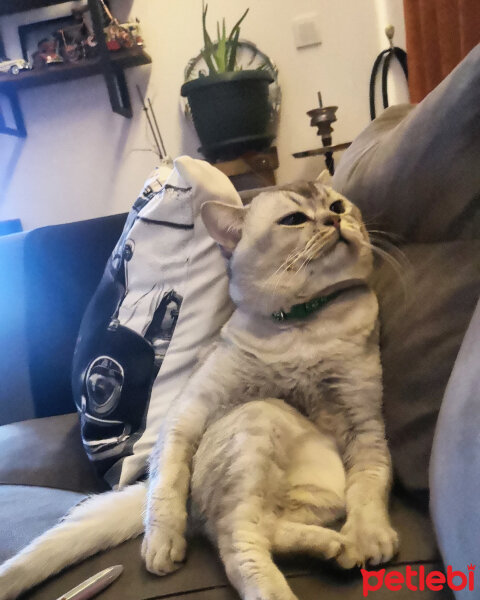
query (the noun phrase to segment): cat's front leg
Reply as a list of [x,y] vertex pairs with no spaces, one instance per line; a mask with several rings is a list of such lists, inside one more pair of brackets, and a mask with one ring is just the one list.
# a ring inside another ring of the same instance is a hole
[[145,533],[142,549],[142,555],[149,571],[159,575],[165,575],[178,569],[184,559],[186,550],[185,534],[187,519],[186,503],[189,489],[191,473],[190,468],[192,458],[204,431],[210,414],[215,411],[215,402],[203,393],[197,393],[189,385],[179,399],[179,406],[171,412],[163,426],[163,430],[154,450],[150,463],[150,478],[145,517]]
[[[152,478],[150,483],[149,494],[145,516],[145,533],[142,545],[142,557],[144,558],[147,570],[158,575],[165,575],[179,569],[185,557],[187,547],[185,536],[187,517],[186,502],[181,491],[172,489],[171,493],[165,493],[165,489],[160,482]],[[178,466],[179,473],[186,470]],[[186,474],[180,474],[184,478],[190,477]],[[169,474],[164,479],[168,480]]]
[[371,378],[366,382],[358,381],[349,383],[342,397],[342,403],[345,414],[345,426],[342,437],[343,459],[346,470],[346,500],[347,518],[341,532],[345,538],[344,549],[337,559],[341,567],[348,568],[368,564],[377,565],[391,560],[397,551],[399,543],[397,532],[391,527],[388,512],[388,502],[392,476],[391,459],[386,440],[381,408],[381,385],[380,378]]
[[[347,472],[347,518],[341,532],[344,536],[344,549],[337,559],[339,564],[345,568],[352,568],[356,566],[364,566],[368,563],[374,565],[385,563],[392,559],[398,549],[399,542],[398,535],[391,525],[388,514],[388,492],[390,485],[390,468],[387,462],[387,458],[377,445],[378,456],[374,458],[370,456],[371,448],[360,448],[362,442],[357,440],[356,447],[351,449],[356,453],[355,463]],[[365,440],[367,445],[371,445],[371,440]]]
[[220,405],[225,405],[234,394],[239,384],[238,364],[223,348],[223,352],[214,351],[189,382],[168,414],[150,461],[150,471],[149,488],[145,518],[145,535],[142,547],[142,553],[148,570],[154,574],[163,575],[178,569],[185,557],[186,547],[185,535],[187,519],[186,505],[190,484],[192,459],[202,436],[209,422],[218,411]]

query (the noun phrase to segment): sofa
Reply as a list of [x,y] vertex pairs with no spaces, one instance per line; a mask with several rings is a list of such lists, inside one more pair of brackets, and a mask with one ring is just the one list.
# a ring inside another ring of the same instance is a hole
[[[9,280],[9,299],[1,314],[8,329],[2,336],[5,347],[1,399],[3,424],[0,428],[0,513],[1,517],[0,560],[5,560],[37,535],[54,524],[65,512],[87,494],[105,491],[108,486],[96,476],[82,448],[78,423],[70,389],[70,362],[82,314],[97,284],[108,256],[121,232],[124,214],[111,217],[49,227],[3,238],[0,242],[2,267],[16,273],[17,281]],[[85,561],[40,586],[25,597],[35,600],[51,599],[59,596],[92,574],[110,565],[123,563],[125,571],[121,578],[103,593],[102,598],[121,600],[188,597],[194,599],[222,599],[237,597],[229,585],[215,551],[202,539],[192,540],[185,567],[165,578],[154,577],[145,570],[140,555],[140,538]],[[404,571],[407,564],[416,565],[422,564],[431,571],[442,567],[430,518],[424,508],[399,488],[394,491],[392,502],[392,518],[402,540],[400,553],[388,569]],[[362,581],[358,572],[346,573],[327,565],[302,560],[284,564],[293,589],[301,599],[336,597],[338,593],[350,598],[362,597]]]
[[[386,574],[424,567],[426,574],[453,565],[462,571],[478,557],[479,512],[475,511],[479,480],[471,474],[479,471],[478,394],[480,308],[474,309],[480,292],[479,231],[471,224],[478,223],[480,177],[470,166],[480,159],[478,138],[479,104],[480,52],[475,53],[420,105],[390,108],[360,135],[340,163],[333,183],[361,206],[368,226],[395,235],[414,275],[405,277],[409,300],[398,301],[405,281],[383,265],[372,282],[380,298],[387,427],[394,457],[395,477],[391,500],[391,519],[401,538],[400,552],[385,568]],[[87,494],[100,493],[109,488],[95,473],[84,453],[70,385],[71,359],[82,315],[101,277],[106,262],[122,230],[126,215],[114,216],[43,228],[0,238],[0,533],[0,563],[52,525]],[[140,556],[141,539],[134,539],[65,570],[25,595],[30,600],[52,600],[105,567],[122,563],[126,571],[100,597],[105,600],[140,600],[168,598],[223,600],[236,598],[214,549],[202,537],[191,538],[186,563],[180,570],[161,579],[147,572]],[[300,557],[279,562],[294,592],[303,600],[365,597],[360,570],[343,571],[331,564]],[[410,175],[405,182],[400,175],[406,161],[412,173],[431,145],[471,136],[473,141],[462,154],[457,146],[442,149],[442,160],[449,162],[455,154],[454,172],[463,174],[453,203],[448,183],[441,183],[445,174],[435,166],[435,191],[425,188],[425,175],[415,185],[424,187],[416,194]],[[439,136],[436,128],[425,129],[407,158],[400,159],[412,144],[412,135],[424,122],[418,115],[454,109],[453,105],[465,97],[465,89],[477,90],[470,112],[463,107],[455,122]],[[396,598],[437,599],[454,597],[450,588],[414,590],[403,585]],[[393,593],[384,586],[370,595],[379,600]],[[400,158],[393,172],[391,147]],[[453,292],[445,299],[439,289]],[[423,389],[420,380],[428,382],[428,390]],[[459,598],[469,590],[456,591]]]

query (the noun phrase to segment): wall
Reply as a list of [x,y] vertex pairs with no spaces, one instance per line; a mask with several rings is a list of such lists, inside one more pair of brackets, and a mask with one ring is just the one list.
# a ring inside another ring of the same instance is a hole
[[[129,70],[127,74],[135,113],[131,121],[111,113],[105,86],[100,76],[21,92],[21,102],[28,131],[27,140],[19,140],[0,135],[0,219],[21,218],[26,229],[44,225],[84,219],[128,210],[145,178],[156,162],[147,125],[136,95],[135,84],[139,84],[152,99],[168,152],[173,156],[183,153],[197,154],[198,141],[191,125],[185,121],[179,99],[184,67],[202,46],[200,0],[113,0],[114,12],[123,20],[129,13],[140,20],[153,65]],[[321,90],[325,104],[339,105],[334,142],[352,140],[369,123],[368,82],[374,59],[387,44],[383,29],[391,21],[396,27],[395,44],[405,46],[402,0],[244,0],[209,0],[210,27],[224,15],[231,26],[247,6],[252,7],[242,29],[242,36],[253,41],[273,59],[279,68],[283,99],[277,143],[280,160],[278,182],[304,177],[313,177],[324,167],[322,158],[295,160],[291,152],[317,147],[321,144],[304,113],[317,104],[317,91]],[[293,17],[314,12],[320,14],[322,45],[298,50],[294,46],[291,24]],[[15,57],[16,28],[20,22],[39,20],[66,13],[68,4],[58,7],[2,18],[0,25],[9,54]],[[407,101],[406,87],[397,72],[392,78],[392,101]]]

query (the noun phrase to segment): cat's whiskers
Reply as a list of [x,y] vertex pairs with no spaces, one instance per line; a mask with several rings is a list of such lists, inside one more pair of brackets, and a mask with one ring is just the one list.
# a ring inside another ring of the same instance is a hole
[[307,252],[318,240],[321,236],[321,232],[317,232],[308,240],[303,251],[303,252]]
[[390,238],[396,240],[397,242],[401,242],[405,241],[405,240],[404,236],[383,230],[377,229],[370,229],[366,228],[369,234],[378,234],[385,237],[389,242],[388,238]]
[[312,257],[307,257],[300,266],[297,270],[297,274],[298,273],[314,258]]
[[374,234],[370,236],[370,241],[374,247],[381,252],[383,251],[385,254],[390,256],[390,259],[396,262],[398,268],[397,272],[400,272],[400,269],[406,270],[409,268],[410,264],[406,256],[402,250],[395,244],[385,239],[379,238]]
[[331,237],[335,234],[328,230],[326,231],[321,231],[314,235],[307,243],[303,252],[302,253],[303,261],[297,269],[296,273],[299,273],[308,263],[324,254],[322,251],[326,248]]
[[301,265],[296,271],[297,274],[311,258],[309,252],[310,247],[325,235],[323,232],[317,232],[310,238],[302,249],[298,250],[298,249],[289,254],[283,263],[268,277],[267,282],[276,276],[276,279],[270,295],[271,297],[275,296],[282,279],[287,272],[293,269],[298,262],[302,261]]
[[409,265],[408,261],[401,251],[399,252],[404,260],[404,265],[394,256],[385,250],[371,243],[364,240],[361,240],[360,244],[370,249],[373,254],[375,254],[391,266],[396,275],[397,275],[402,286],[404,298],[407,299],[408,295],[408,288],[405,279],[405,271]]
[[274,280],[274,284],[269,297],[274,297],[286,273],[296,267],[295,272],[297,274],[301,272],[312,260],[319,258],[324,255],[330,247],[331,238],[337,235],[335,230],[329,228],[314,233],[307,241],[302,249],[291,252],[281,264],[267,279],[267,281]]
[[390,236],[386,232],[380,231],[369,231],[369,236],[374,245],[381,245],[390,251],[391,254],[397,256],[400,263],[403,261],[408,262],[403,252],[400,248],[398,244],[401,240],[401,236],[391,235],[392,239],[396,237],[398,239],[394,242],[387,238]]
[[283,263],[277,268],[275,272],[270,275],[267,280],[268,281],[276,276],[276,280],[274,284],[273,289],[270,295],[272,298],[276,293],[281,280],[288,270],[290,270],[297,259],[299,252],[297,249],[289,254]]
[[287,257],[281,264],[267,279],[267,281],[274,277],[277,273],[281,272],[282,273],[290,268],[291,268],[292,261],[294,262],[298,253],[298,250],[294,250],[294,251],[290,253]]

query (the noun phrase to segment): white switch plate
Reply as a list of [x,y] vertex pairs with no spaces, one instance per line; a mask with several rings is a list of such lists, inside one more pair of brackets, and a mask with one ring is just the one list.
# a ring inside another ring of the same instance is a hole
[[301,48],[321,44],[320,30],[319,25],[319,18],[317,13],[313,13],[311,14],[302,15],[293,19],[293,31],[296,48]]

